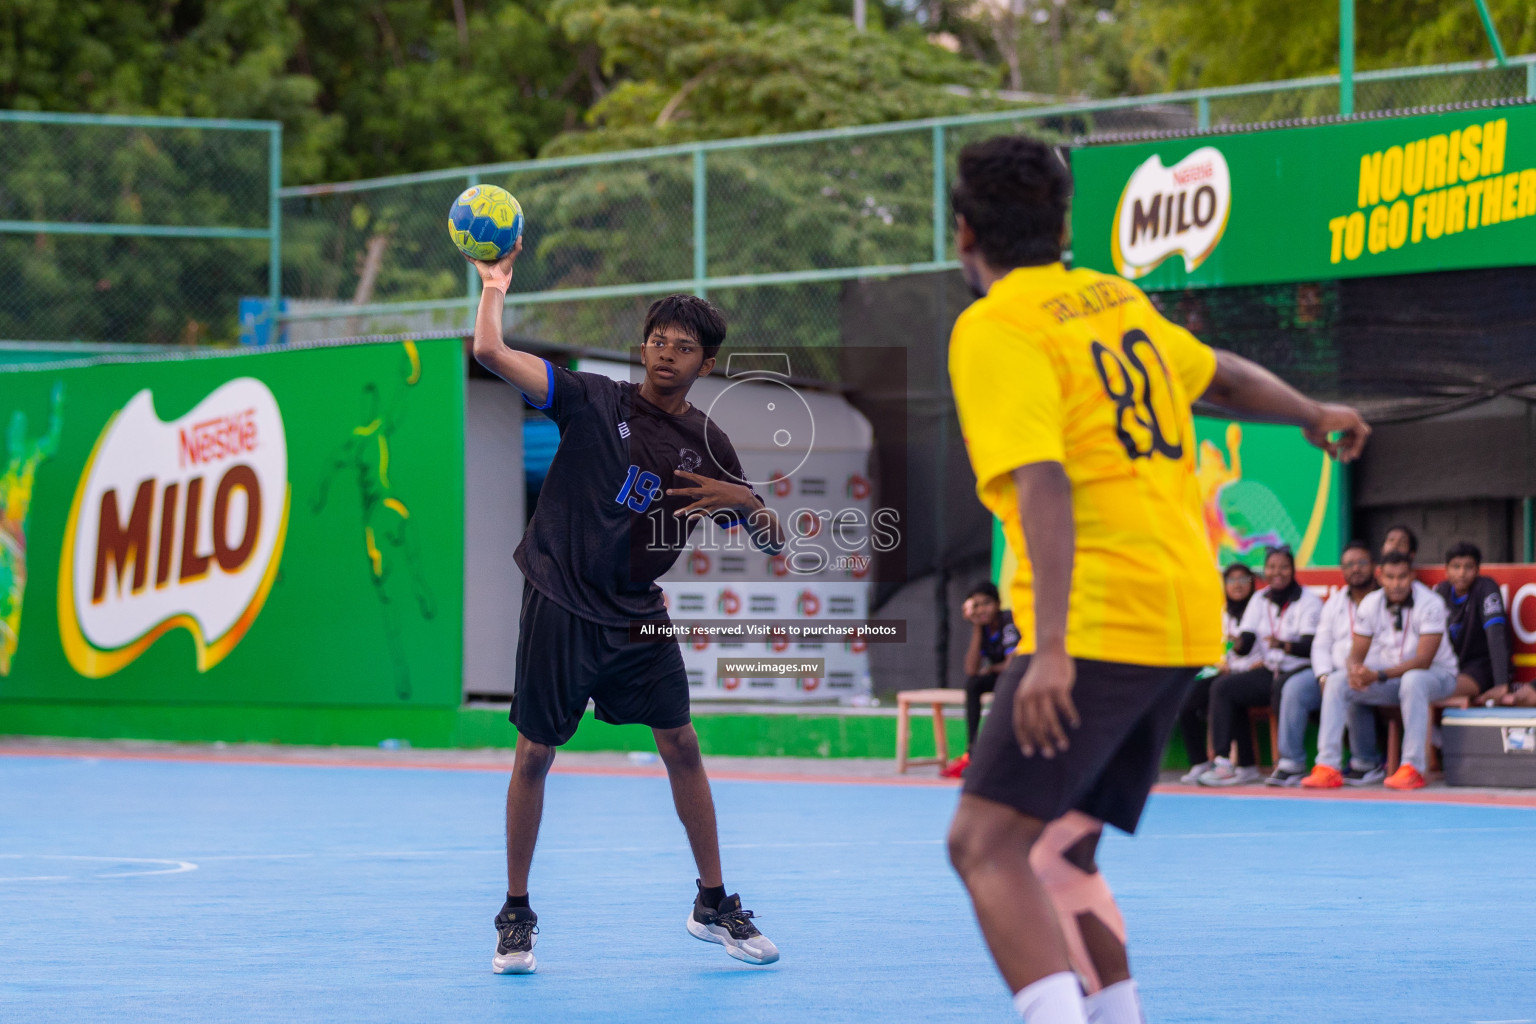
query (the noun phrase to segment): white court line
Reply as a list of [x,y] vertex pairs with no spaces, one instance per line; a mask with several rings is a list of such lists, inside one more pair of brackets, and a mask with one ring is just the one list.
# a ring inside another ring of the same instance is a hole
[[[158,864],[171,866],[154,870],[142,870],[101,873],[90,877],[99,878],[122,878],[177,874],[195,871],[199,867],[196,863],[182,860],[162,858],[121,857],[75,855],[0,853],[0,859],[16,860],[24,859],[104,862],[114,864]],[[14,876],[0,881],[67,880],[75,876]]]
[[1279,837],[1306,836],[1353,836],[1455,834],[1478,833],[1516,833],[1536,831],[1536,825],[1522,826],[1468,827],[1449,827],[1389,829],[1338,829],[1294,830],[1288,829],[1265,832],[1172,833],[1164,834],[1144,833],[1137,835],[1136,839],[1239,839],[1254,838],[1271,839]]

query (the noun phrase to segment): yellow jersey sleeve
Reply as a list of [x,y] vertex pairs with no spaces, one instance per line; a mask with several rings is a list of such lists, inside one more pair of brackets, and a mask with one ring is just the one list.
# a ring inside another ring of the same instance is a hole
[[963,316],[956,326],[950,352],[950,371],[960,422],[976,476],[979,495],[1020,466],[1045,461],[1065,462],[1062,386],[1058,370],[1036,335],[992,316]]
[[1199,399],[1210,385],[1216,370],[1216,356],[1214,350],[1200,341],[1186,329],[1165,319],[1153,309],[1155,342],[1171,362],[1171,369],[1181,382],[1188,401],[1192,404]]

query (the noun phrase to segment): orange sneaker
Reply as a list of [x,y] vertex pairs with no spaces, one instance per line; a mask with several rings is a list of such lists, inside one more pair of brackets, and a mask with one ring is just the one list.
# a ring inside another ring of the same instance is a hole
[[1425,787],[1427,783],[1419,771],[1411,764],[1404,762],[1395,773],[1386,779],[1383,784],[1388,788],[1399,790],[1411,790]]
[[941,777],[958,779],[962,777],[969,763],[969,753],[966,752],[942,768],[940,773]]
[[1305,778],[1301,780],[1300,785],[1305,788],[1326,789],[1342,788],[1345,782],[1340,770],[1321,763],[1315,765],[1310,774]]

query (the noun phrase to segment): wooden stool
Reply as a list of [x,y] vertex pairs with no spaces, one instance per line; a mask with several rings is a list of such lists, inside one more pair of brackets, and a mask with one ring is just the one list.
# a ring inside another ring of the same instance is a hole
[[[1402,722],[1400,706],[1394,705],[1379,709],[1387,716],[1387,747],[1386,770],[1389,776],[1396,772],[1401,762]],[[1440,720],[1440,712],[1448,708],[1467,709],[1471,703],[1468,697],[1462,696],[1431,702],[1430,733],[1426,743],[1427,768],[1434,771],[1440,768],[1438,753],[1432,741],[1434,727]]]
[[[949,706],[964,707],[966,694],[963,688],[932,688],[897,692],[897,721],[896,756],[898,773],[905,773],[909,766],[937,765],[942,767],[948,763],[948,746],[944,718],[944,707]],[[936,754],[933,758],[910,758],[909,752],[911,730],[910,715],[913,704],[931,707]],[[982,704],[985,708],[992,701],[992,693],[983,694]]]

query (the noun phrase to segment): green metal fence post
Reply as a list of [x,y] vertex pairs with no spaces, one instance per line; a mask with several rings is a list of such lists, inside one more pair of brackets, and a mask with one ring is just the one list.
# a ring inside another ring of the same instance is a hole
[[1526,98],[1530,100],[1536,100],[1536,62],[1526,64]]
[[935,263],[945,262],[947,256],[947,229],[948,225],[946,185],[947,175],[947,163],[945,129],[943,125],[933,125],[932,132],[932,226],[933,233],[932,258]]
[[277,340],[276,330],[282,294],[281,255],[281,199],[280,192],[282,184],[282,124],[278,123],[271,126],[269,137],[269,272],[268,277],[269,321],[273,330],[273,341]]
[[706,242],[707,210],[706,165],[705,150],[701,147],[695,147],[692,154],[693,194],[693,259],[694,293],[702,298],[707,297],[707,259]]
[[1487,36],[1494,52],[1497,63],[1501,67],[1507,66],[1507,57],[1496,28],[1485,0],[1476,0],[1477,7]]
[[1209,129],[1210,125],[1210,103],[1208,97],[1202,96],[1197,101],[1197,127],[1202,130]]
[[1354,79],[1355,19],[1354,0],[1340,0],[1340,58],[1339,103],[1341,115],[1348,116],[1354,114]]

